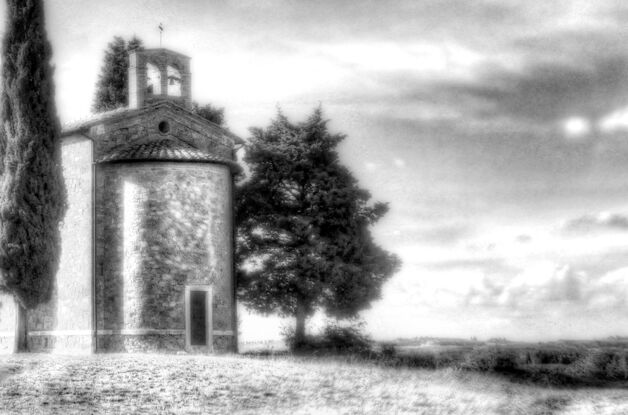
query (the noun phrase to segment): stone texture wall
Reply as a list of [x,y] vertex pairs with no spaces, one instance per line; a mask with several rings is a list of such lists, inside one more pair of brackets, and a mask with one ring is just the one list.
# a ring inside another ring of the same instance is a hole
[[101,334],[98,338],[99,350],[109,352],[175,352],[185,350],[185,334],[162,333],[158,334],[146,334],[142,335],[132,334],[119,334]]
[[[89,131],[89,136],[94,140],[96,147],[96,158],[118,147],[139,140],[147,140],[168,137],[181,140],[201,150],[206,151],[227,159],[233,159],[233,140],[225,137],[220,127],[199,122],[196,118],[184,109],[178,109],[172,106],[163,106],[140,114],[136,117],[125,117],[117,118],[92,126]],[[168,121],[171,130],[165,134],[161,133],[158,126],[161,121]]]
[[14,348],[14,337],[16,317],[16,307],[12,296],[6,293],[0,293],[0,353],[4,354],[7,353],[12,353]]
[[61,236],[62,244],[59,268],[51,300],[28,312],[28,343],[30,351],[44,351],[54,349],[60,351],[91,351],[91,343],[93,322],[92,299],[93,271],[92,267],[93,245],[92,141],[82,136],[72,136],[64,138],[62,145],[62,158],[63,174],[67,191],[67,211],[61,226]]
[[96,173],[97,193],[97,256],[96,269],[98,350],[129,351],[163,348],[170,349],[183,349],[185,342],[185,285],[211,285],[213,289],[213,330],[222,336],[226,334],[230,341],[223,341],[216,335],[215,350],[233,350],[235,346],[233,338],[235,309],[232,267],[232,180],[228,166],[200,163],[147,162],[143,163],[119,163],[99,165]]

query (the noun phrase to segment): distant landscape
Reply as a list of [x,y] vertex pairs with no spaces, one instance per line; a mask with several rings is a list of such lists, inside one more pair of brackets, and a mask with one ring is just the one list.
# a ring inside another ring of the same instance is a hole
[[498,345],[513,347],[566,346],[566,345],[588,347],[628,347],[628,337],[620,336],[613,336],[605,339],[581,340],[576,340],[564,339],[553,341],[543,341],[535,342],[515,341],[504,338],[491,338],[486,340],[455,338],[429,337],[399,338],[389,342],[381,342],[393,344],[400,349],[409,349],[417,348],[426,349],[432,347],[461,347],[459,348]]
[[[628,387],[628,337],[611,337],[606,339],[581,341],[575,340],[565,340],[546,342],[515,342],[500,337],[484,341],[470,339],[426,337],[398,338],[394,341],[362,343],[354,338],[344,338],[327,344],[315,343],[306,354],[321,356],[349,355],[386,366],[428,369],[441,369],[448,368],[465,371],[497,374],[513,382],[556,387],[568,387],[609,386]],[[285,344],[280,341],[250,342],[242,345],[240,352],[253,355],[280,355],[289,353]]]

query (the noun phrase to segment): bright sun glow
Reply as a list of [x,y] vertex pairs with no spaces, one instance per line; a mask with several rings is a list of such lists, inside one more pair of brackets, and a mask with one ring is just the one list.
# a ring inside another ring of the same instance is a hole
[[628,106],[617,110],[609,114],[601,119],[599,123],[599,128],[604,132],[614,132],[620,130],[624,130],[628,129]]
[[564,121],[563,127],[565,134],[569,137],[576,138],[581,137],[590,133],[591,129],[591,124],[587,119],[580,117],[571,117]]

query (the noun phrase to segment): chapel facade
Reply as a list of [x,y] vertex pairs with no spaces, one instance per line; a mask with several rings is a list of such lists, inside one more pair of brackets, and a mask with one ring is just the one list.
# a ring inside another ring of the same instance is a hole
[[[128,107],[104,113],[64,127],[62,135],[62,167],[67,191],[68,209],[61,227],[62,249],[55,287],[50,301],[27,313],[27,343],[29,351],[96,352],[152,351],[225,352],[237,350],[237,335],[234,266],[233,201],[234,175],[238,170],[234,152],[244,141],[228,131],[192,112],[190,58],[176,52],[160,48],[130,52]],[[0,350],[12,352],[14,342],[15,306],[11,297],[0,295]]]

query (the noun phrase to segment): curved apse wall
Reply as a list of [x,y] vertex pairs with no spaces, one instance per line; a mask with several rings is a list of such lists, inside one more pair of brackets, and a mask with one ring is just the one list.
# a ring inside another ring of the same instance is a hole
[[98,241],[102,248],[101,270],[97,272],[99,349],[108,350],[183,349],[185,344],[185,285],[211,285],[213,293],[212,322],[215,349],[232,349],[234,310],[232,263],[232,188],[231,173],[228,167],[216,164],[167,162],[143,162],[101,165],[98,172],[101,191],[100,216],[104,221]]

